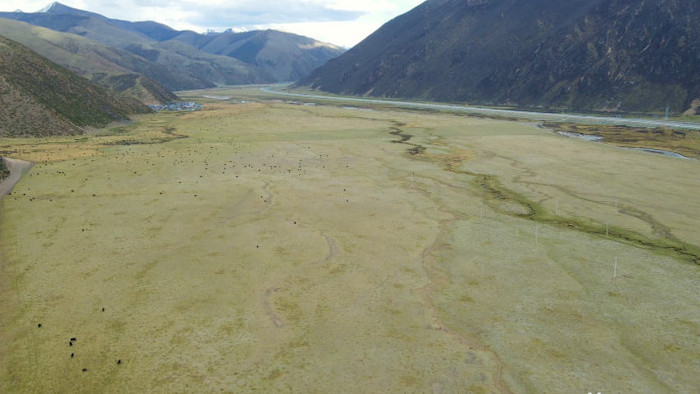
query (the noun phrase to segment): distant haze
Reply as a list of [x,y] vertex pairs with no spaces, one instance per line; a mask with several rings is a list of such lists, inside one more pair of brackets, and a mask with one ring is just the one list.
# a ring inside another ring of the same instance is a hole
[[[422,2],[421,0],[196,0],[177,0],[167,1],[141,0],[125,0],[117,2],[110,0],[64,0],[59,2],[68,6],[101,14],[111,18],[133,21],[151,20],[165,24],[179,30],[193,30],[200,33],[209,30],[242,29],[277,29],[302,35],[348,48],[353,46],[389,20],[408,11]],[[18,0],[0,4],[0,11],[13,11],[36,12],[50,5],[51,1],[41,0]]]

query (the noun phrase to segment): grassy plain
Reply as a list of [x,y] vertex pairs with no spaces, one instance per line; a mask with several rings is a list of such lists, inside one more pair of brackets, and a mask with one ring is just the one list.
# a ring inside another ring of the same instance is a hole
[[562,137],[537,125],[444,114],[250,100],[250,90],[200,93],[231,99],[208,100],[202,112],[142,116],[133,124],[82,137],[0,141],[2,154],[38,163],[0,204],[0,391],[5,392],[489,392],[691,392],[700,385],[700,293],[698,286],[700,188],[698,163]]

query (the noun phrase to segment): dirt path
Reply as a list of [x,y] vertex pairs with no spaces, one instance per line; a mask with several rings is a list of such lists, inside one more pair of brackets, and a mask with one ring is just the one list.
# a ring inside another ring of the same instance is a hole
[[10,176],[0,181],[0,199],[5,195],[10,192],[16,183],[20,180],[21,176],[29,170],[33,165],[33,163],[17,159],[5,158],[5,162],[7,167],[10,171]]
[[323,234],[321,234],[325,237],[328,247],[328,254],[321,260],[314,263],[314,265],[317,265],[329,262],[330,261],[339,253],[339,249],[335,240],[327,235]]

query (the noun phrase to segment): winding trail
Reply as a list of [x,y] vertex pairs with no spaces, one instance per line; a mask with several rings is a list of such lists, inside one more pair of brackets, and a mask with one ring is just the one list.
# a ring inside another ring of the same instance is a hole
[[263,198],[267,208],[271,207],[273,204],[273,195],[269,189],[270,185],[270,182],[266,180],[265,182],[264,180],[264,184],[261,189],[265,195]]
[[[434,295],[450,284],[450,279],[448,274],[436,266],[436,256],[444,246],[449,226],[458,221],[465,219],[464,214],[447,209],[439,204],[439,210],[451,217],[439,221],[437,232],[432,243],[425,247],[421,255],[421,264],[426,273],[428,281],[424,286],[412,290],[421,297],[430,310],[433,321],[433,328],[448,334],[456,342],[468,346],[470,350],[474,350],[489,356],[494,364],[495,370],[492,371],[492,381],[499,393],[512,393],[504,377],[504,363],[496,352],[483,344],[477,339],[456,331],[443,322],[440,309],[434,301]],[[475,357],[471,351],[471,357]]]
[[276,312],[270,300],[270,299],[274,294],[277,289],[272,286],[265,291],[263,299],[263,304],[266,315],[270,318],[271,322],[276,326],[274,327],[280,328],[284,327],[284,322],[280,316]]
[[[435,301],[435,295],[450,284],[451,280],[448,274],[437,266],[437,256],[445,246],[449,231],[448,227],[459,221],[466,220],[467,214],[450,209],[434,199],[431,195],[421,188],[409,184],[408,188],[427,194],[425,196],[436,204],[440,212],[450,217],[439,220],[436,233],[432,242],[422,250],[420,261],[427,278],[426,284],[413,290],[423,301],[430,311],[432,322],[432,328],[443,332],[459,344],[466,345],[470,350],[470,358],[477,358],[473,351],[482,352],[485,357],[490,357],[494,367],[490,377],[498,393],[512,393],[504,377],[504,364],[497,353],[483,344],[477,339],[464,334],[446,324],[441,317],[441,311]],[[421,145],[407,142],[413,137],[401,128],[405,124],[395,121],[390,133],[401,138],[390,142],[413,146],[406,151],[412,156],[424,153],[425,147]],[[446,163],[442,163],[446,170],[452,171],[456,165],[453,158]],[[431,180],[439,182],[436,178]],[[330,240],[326,237],[331,247]],[[434,389],[435,393],[440,391]]]
[[328,248],[328,252],[326,256],[321,260],[314,262],[313,265],[318,265],[329,262],[334,259],[340,250],[336,243],[334,239],[329,236],[325,234],[322,234],[326,241]]
[[7,168],[10,170],[10,175],[6,178],[0,181],[0,199],[11,191],[15,185],[21,178],[34,164],[30,162],[22,160],[4,157]]

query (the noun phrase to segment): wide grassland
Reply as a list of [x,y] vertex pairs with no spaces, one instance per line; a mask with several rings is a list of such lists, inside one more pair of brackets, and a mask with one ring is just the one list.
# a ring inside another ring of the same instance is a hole
[[568,138],[533,124],[436,113],[304,104],[244,97],[245,89],[210,93],[201,112],[139,116],[135,122],[84,136],[31,140],[0,140],[3,155],[37,163],[0,205],[0,392],[142,393],[199,392],[606,392],[692,392],[700,386],[700,181],[700,163]]

